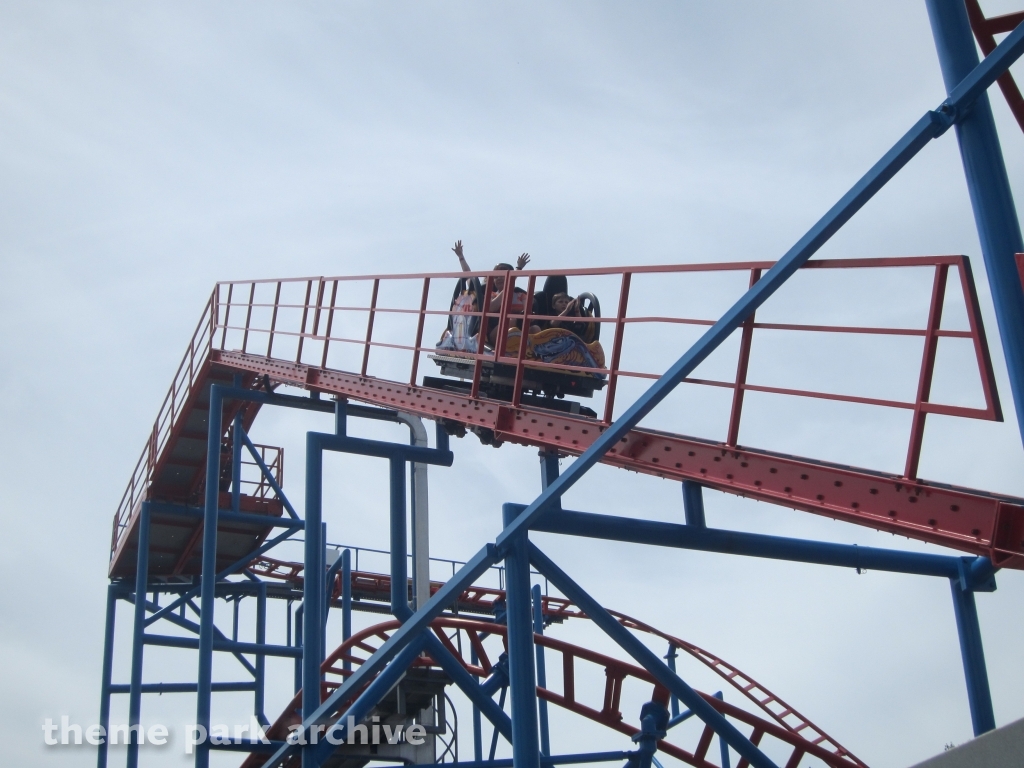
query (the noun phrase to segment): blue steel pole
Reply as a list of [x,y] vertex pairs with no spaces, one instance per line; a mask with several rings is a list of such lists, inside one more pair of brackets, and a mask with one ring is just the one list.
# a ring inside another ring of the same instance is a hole
[[[302,680],[302,713],[304,721],[320,706],[321,646],[324,580],[322,529],[322,482],[323,454],[320,436],[310,431],[306,441],[305,526],[303,585]],[[316,768],[317,764],[314,745],[307,745],[302,751],[302,768]]]
[[698,483],[691,481],[683,481],[682,490],[684,505],[684,512],[686,524],[693,527],[702,529],[706,528],[706,522],[702,491],[702,486]]
[[232,491],[231,496],[232,512],[240,512],[241,478],[241,462],[243,442],[242,434],[243,430],[241,410],[236,414],[233,421],[232,438]]
[[[255,661],[256,673],[255,678],[254,713],[258,721],[264,725],[268,725],[265,713],[265,654],[256,654]],[[261,581],[258,586],[257,595],[256,640],[257,645],[264,645],[266,641],[267,587],[266,582]]]
[[[546,757],[551,755],[547,702],[548,701],[538,698],[538,709],[540,733],[541,754]],[[543,634],[544,627],[543,614],[543,605],[540,585],[534,585],[532,589],[533,607],[533,630],[535,634]],[[544,651],[542,645],[535,645],[537,685],[542,688],[546,688],[546,667]]]
[[132,649],[132,661],[129,704],[129,739],[126,765],[130,768],[138,768],[139,735],[136,727],[140,724],[144,641],[147,587],[151,507],[148,502],[143,502],[140,512],[137,543],[137,564]]
[[984,655],[979,621],[973,591],[969,588],[965,588],[961,579],[950,579],[955,615],[961,650],[973,728],[975,737],[995,728],[995,720]]
[[[1015,253],[1024,252],[1024,243],[988,96],[983,92],[956,125],[956,132],[998,324],[1020,431],[1024,439],[1024,293],[1015,262]],[[946,90],[950,93],[979,65],[979,57],[963,0],[926,0],[927,7]]]
[[[110,705],[113,658],[114,635],[116,618],[117,589],[114,584],[109,584],[107,594],[103,658],[101,674],[101,698],[99,716],[99,724],[105,733],[109,733]],[[107,739],[103,739],[97,750],[97,768],[107,768]]]
[[[209,732],[211,709],[214,619],[217,573],[217,534],[219,499],[220,458],[223,400],[222,388],[214,383],[210,388],[208,418],[208,429],[201,584],[199,649],[198,656],[196,725]],[[209,768],[209,741],[205,740],[196,747],[195,768]]]
[[390,515],[391,611],[396,618],[403,621],[412,613],[408,600],[407,545],[406,526],[406,509],[405,460],[398,458],[391,458],[389,463],[390,475]]
[[[303,627],[303,607],[301,603],[297,607],[294,614],[294,622],[295,626],[294,637],[295,640],[294,647],[299,648],[303,648],[303,641],[302,637]],[[296,694],[302,690],[302,678],[303,670],[302,657],[298,655],[295,659],[294,678],[294,686]]]
[[[515,768],[540,768],[540,747],[538,739],[537,698],[534,658],[529,554],[527,548],[528,541],[525,530],[522,535],[512,540],[505,554],[507,581],[506,585],[507,601],[508,644],[513,735],[513,758]],[[505,504],[502,509],[506,530],[522,507]]]
[[[351,549],[345,549],[342,553],[342,631],[343,641],[347,641],[351,636],[352,632],[352,598],[351,583],[352,579],[351,560]],[[343,668],[346,672],[351,670],[351,661],[347,658],[343,663]]]
[[[472,706],[472,721],[474,756],[474,760],[478,762],[482,761],[482,730],[481,714],[479,706],[474,702]],[[470,651],[470,660],[473,665],[479,664],[479,660],[475,648],[471,646]],[[99,767],[104,768],[104,766]]]

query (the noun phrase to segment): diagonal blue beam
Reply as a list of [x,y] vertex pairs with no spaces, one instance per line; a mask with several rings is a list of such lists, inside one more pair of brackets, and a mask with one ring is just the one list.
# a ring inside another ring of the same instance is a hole
[[292,518],[298,520],[298,515],[280,486],[258,452],[255,446],[243,428],[239,428],[240,434],[243,441],[251,456],[274,491]]
[[530,562],[561,592],[654,677],[662,685],[678,698],[755,768],[776,768],[775,764],[693,689],[667,667],[659,657],[636,638],[609,613],[534,545],[529,543]]
[[[352,696],[354,692],[369,684],[385,667],[389,661],[402,651],[415,638],[429,628],[429,624],[460,596],[463,591],[500,559],[495,547],[488,543],[447,582],[433,596],[424,606],[403,623],[382,646],[336,689],[313,714],[303,720],[303,728],[307,730],[314,724],[324,721],[339,704]],[[274,768],[295,746],[283,748],[264,764],[264,768]]]
[[480,710],[503,736],[512,743],[512,721],[494,701],[482,686],[476,682],[459,661],[435,636],[431,635],[427,642],[426,649],[436,663],[440,665],[459,688]]
[[572,464],[559,478],[549,485],[525,511],[498,536],[496,543],[502,551],[511,539],[532,526],[549,505],[554,503],[689,375],[752,313],[759,307],[798,269],[804,264],[855,214],[928,143],[944,133],[957,118],[966,114],[974,100],[990,86],[1024,51],[1024,24],[1003,40],[996,49],[957,86],[938,109],[927,113],[745,294],[659,379]]

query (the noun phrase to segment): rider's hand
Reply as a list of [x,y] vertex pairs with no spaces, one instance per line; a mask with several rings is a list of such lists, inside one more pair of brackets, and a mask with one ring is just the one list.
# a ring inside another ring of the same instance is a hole
[[462,244],[461,240],[457,240],[455,245],[452,249],[460,261],[460,262],[464,260],[464,256],[463,251]]
[[530,255],[527,253],[523,253],[518,257],[516,265],[516,270],[523,270],[530,260]]

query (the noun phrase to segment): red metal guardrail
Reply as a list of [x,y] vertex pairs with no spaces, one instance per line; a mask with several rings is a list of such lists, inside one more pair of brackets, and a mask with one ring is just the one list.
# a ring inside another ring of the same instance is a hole
[[[746,272],[752,285],[774,262],[745,262],[513,272],[489,272],[306,278],[218,283],[216,291],[215,347],[324,369],[340,367],[330,364],[334,346],[345,345],[356,350],[360,376],[397,381],[393,368],[383,375],[373,369],[373,350],[394,350],[410,353],[408,385],[416,386],[421,355],[439,350],[422,342],[428,321],[445,319],[454,314],[481,317],[481,327],[487,327],[487,318],[496,318],[500,333],[494,349],[484,347],[482,334],[477,352],[443,352],[475,362],[470,397],[479,397],[482,366],[486,362],[514,366],[516,383],[510,404],[519,407],[522,383],[527,369],[580,372],[580,365],[559,365],[525,358],[526,345],[520,344],[517,352],[503,352],[511,325],[552,318],[510,310],[512,291],[503,291],[500,311],[486,311],[492,299],[492,277],[509,275],[511,285],[526,283],[525,307],[531,307],[539,279],[552,274],[570,277],[615,277],[619,287],[614,316],[572,319],[581,323],[599,323],[614,331],[605,367],[585,370],[607,376],[604,406],[596,424],[605,426],[612,421],[618,384],[623,378],[658,379],[663,371],[626,370],[620,366],[625,328],[680,325],[711,326],[718,318],[630,314],[632,278],[644,274],[677,280],[696,273]],[[931,299],[923,329],[758,322],[753,316],[742,326],[735,378],[728,380],[686,378],[689,384],[733,390],[725,445],[737,445],[746,391],[864,404],[911,411],[913,415],[907,449],[904,477],[916,479],[926,418],[930,413],[986,420],[1002,420],[1000,406],[969,260],[964,255],[810,261],[805,270],[848,270],[916,268],[933,270]],[[922,338],[923,346],[915,399],[898,400],[757,384],[746,379],[756,330]],[[985,404],[980,408],[932,402],[930,398],[938,343],[943,337],[971,340]],[[484,284],[484,311],[464,312],[429,308],[432,287],[442,280],[446,299],[453,280],[475,276]],[[958,273],[969,329],[943,330],[941,323],[949,271]],[[416,321],[407,328],[412,336],[405,343],[375,339],[375,321],[379,326],[382,317],[404,317]],[[411,281],[417,287],[418,307],[381,306],[378,300],[384,288],[402,282],[407,289]],[[349,303],[354,288],[361,289],[365,303]],[[283,291],[305,298],[282,300]],[[357,328],[349,319],[364,315]],[[344,303],[338,302],[339,292],[347,294]]]

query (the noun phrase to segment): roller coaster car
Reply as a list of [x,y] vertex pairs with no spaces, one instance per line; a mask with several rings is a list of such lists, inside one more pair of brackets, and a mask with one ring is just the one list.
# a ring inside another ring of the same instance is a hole
[[[580,371],[564,371],[525,367],[520,394],[520,404],[592,418],[597,416],[595,411],[572,400],[564,400],[565,396],[591,398],[597,390],[603,389],[606,382],[604,377]],[[463,356],[456,350],[442,350],[428,356],[440,369],[441,377],[424,377],[423,386],[467,395],[471,391],[476,360]],[[486,397],[511,402],[515,385],[516,364],[483,360],[481,364],[479,392]],[[476,307],[482,304],[482,289],[477,278],[459,280],[452,303],[468,292],[476,295]],[[599,301],[592,293],[581,293],[579,298],[582,316],[601,318]],[[533,314],[551,314],[547,309],[549,298],[539,291],[534,301]],[[468,318],[467,338],[471,338],[479,333],[480,317]],[[601,323],[591,323],[595,340],[599,338]],[[448,332],[454,332],[454,316],[449,316]],[[493,349],[486,345],[483,352],[493,354]]]

